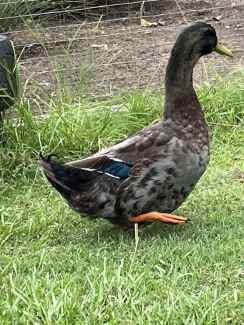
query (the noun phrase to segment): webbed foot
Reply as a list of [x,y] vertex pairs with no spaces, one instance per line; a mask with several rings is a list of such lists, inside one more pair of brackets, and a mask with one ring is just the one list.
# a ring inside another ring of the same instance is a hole
[[150,213],[142,214],[134,217],[130,217],[127,219],[131,222],[139,223],[140,222],[145,222],[160,221],[165,223],[178,224],[183,224],[189,221],[188,220],[188,219],[183,217],[174,215],[172,214],[156,212],[148,212]]

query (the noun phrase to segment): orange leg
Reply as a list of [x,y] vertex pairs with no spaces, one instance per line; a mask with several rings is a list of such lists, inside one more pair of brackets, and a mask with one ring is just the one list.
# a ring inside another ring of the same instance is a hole
[[142,222],[155,221],[159,221],[167,223],[178,224],[183,224],[187,222],[188,220],[185,218],[178,216],[170,214],[157,212],[148,212],[150,213],[142,214],[134,217],[130,217],[127,219],[131,222]]

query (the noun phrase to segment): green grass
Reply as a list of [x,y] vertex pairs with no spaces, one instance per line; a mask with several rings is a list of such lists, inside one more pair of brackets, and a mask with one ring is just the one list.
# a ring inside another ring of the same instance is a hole
[[188,199],[176,213],[192,218],[192,222],[183,226],[171,226],[155,224],[140,231],[138,247],[135,247],[134,235],[116,228],[102,220],[91,221],[81,217],[70,210],[59,196],[47,183],[37,166],[36,151],[55,152],[62,158],[78,158],[120,139],[159,118],[161,114],[162,98],[156,94],[144,94],[136,93],[100,103],[83,100],[77,107],[69,100],[60,98],[57,102],[50,103],[50,114],[44,119],[33,117],[25,100],[18,108],[18,120],[13,127],[11,120],[6,121],[4,128],[5,143],[0,147],[0,214],[1,218],[0,229],[1,250],[0,261],[0,316],[1,324],[201,324],[240,324],[244,322],[244,202],[244,186],[236,177],[239,170],[244,170],[244,106],[243,79],[235,79],[210,88],[204,87],[198,91],[211,127],[212,140],[212,157],[208,170]]

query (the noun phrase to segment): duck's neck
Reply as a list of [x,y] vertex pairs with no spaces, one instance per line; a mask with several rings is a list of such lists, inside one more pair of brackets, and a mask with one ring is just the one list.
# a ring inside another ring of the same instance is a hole
[[190,54],[187,48],[183,46],[175,46],[172,51],[167,68],[166,74],[165,85],[165,111],[164,115],[165,119],[170,118],[174,120],[179,119],[198,119],[202,117],[202,113],[200,105],[193,87],[193,70],[196,63],[198,59],[194,60],[190,58]]

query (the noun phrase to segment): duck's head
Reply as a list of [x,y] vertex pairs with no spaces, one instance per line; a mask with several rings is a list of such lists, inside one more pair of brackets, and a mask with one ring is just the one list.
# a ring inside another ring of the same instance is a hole
[[177,40],[175,45],[175,49],[181,49],[181,53],[186,57],[184,58],[190,60],[195,63],[201,56],[209,54],[214,51],[220,54],[232,57],[233,56],[231,51],[221,44],[218,40],[215,29],[210,25],[206,23],[202,22],[197,22],[186,28],[182,32],[179,36]]

